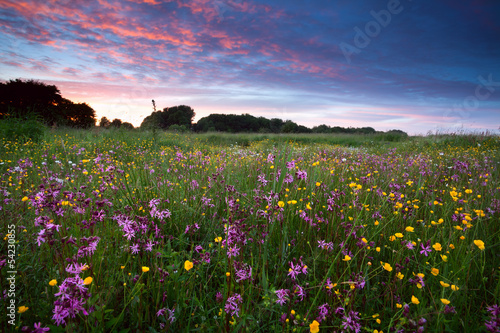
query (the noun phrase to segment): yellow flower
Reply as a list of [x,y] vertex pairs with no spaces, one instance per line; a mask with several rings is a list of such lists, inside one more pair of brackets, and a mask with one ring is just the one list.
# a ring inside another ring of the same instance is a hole
[[474,240],[474,244],[481,250],[484,250],[485,249],[484,242],[481,240]]
[[322,185],[321,184],[320,182],[316,182],[316,184],[314,184],[318,187]]
[[150,270],[149,267],[143,266],[142,268],[142,272],[144,272],[144,273],[149,271]]
[[125,267],[126,266],[121,266],[119,267],[123,270]]
[[449,300],[445,299],[441,298],[443,299],[440,299],[443,304],[447,305],[451,303]]
[[278,204],[278,205],[280,208],[284,207],[285,203],[283,201],[279,201]]
[[376,250],[378,252],[382,251],[381,250],[380,247],[376,247],[375,251]]
[[431,246],[433,247],[435,251],[441,251],[442,249],[442,247],[440,243],[436,243],[433,245]]
[[185,260],[184,267],[184,268],[188,271],[193,268],[193,263],[187,260],[186,262]]
[[313,333],[318,333],[319,331],[319,327],[320,323],[315,320],[310,324],[310,332]]
[[348,255],[345,255],[344,259],[341,260],[346,261],[350,261],[351,259],[352,258]]
[[396,233],[395,236],[399,238],[402,238],[403,236],[403,234],[401,233]]
[[451,289],[454,291],[460,290],[459,289],[459,287],[455,285],[451,285]]
[[24,202],[28,200],[30,199],[26,196],[25,195],[22,199],[23,203]]
[[390,272],[391,272],[393,268],[391,266],[389,263],[382,263],[381,261],[381,265],[382,264],[384,269]]
[[221,242],[222,241],[222,237],[216,237],[214,241],[217,243]]
[[414,230],[414,228],[410,226],[409,226],[404,229],[408,232],[413,232]]
[[445,262],[449,261],[448,260],[448,257],[445,255],[441,255],[442,260]]
[[26,312],[29,308],[29,307],[24,306],[20,306],[18,309],[18,313],[22,314],[22,313]]
[[416,297],[413,295],[412,294],[411,301],[412,303],[418,305],[420,302],[417,297]]
[[449,284],[444,282],[445,281],[440,281],[440,284],[445,288],[451,286]]
[[88,285],[92,283],[93,279],[92,277],[87,277],[88,278],[85,278],[83,283],[85,284],[83,285]]
[[57,285],[57,281],[58,280],[54,279],[50,281],[49,284],[50,286],[54,286]]
[[403,274],[400,272],[399,271],[396,275],[396,277],[398,277],[401,281],[404,277],[404,274]]

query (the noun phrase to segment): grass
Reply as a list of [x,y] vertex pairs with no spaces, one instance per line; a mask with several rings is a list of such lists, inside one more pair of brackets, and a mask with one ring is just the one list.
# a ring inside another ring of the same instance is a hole
[[[406,138],[400,141],[382,136],[234,134],[183,134],[113,130],[57,130],[47,131],[42,141],[2,141],[0,180],[2,202],[0,234],[2,290],[7,290],[0,302],[2,317],[10,321],[8,305],[15,300],[15,319],[7,329],[31,331],[39,324],[53,332],[188,332],[298,332],[365,331],[415,330],[461,332],[484,332],[488,321],[497,320],[487,308],[499,303],[499,223],[500,211],[499,138],[491,135],[441,135]],[[9,271],[15,271],[15,296],[9,296]]]

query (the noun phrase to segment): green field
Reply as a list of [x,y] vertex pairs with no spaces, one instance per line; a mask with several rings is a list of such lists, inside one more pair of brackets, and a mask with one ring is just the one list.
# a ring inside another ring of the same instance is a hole
[[56,129],[47,131],[36,144],[29,140],[0,142],[0,218],[1,326],[10,331],[34,331],[49,327],[51,332],[414,332],[485,332],[499,327],[500,263],[500,137],[489,135],[431,135],[423,137],[400,137],[383,134],[361,135],[184,134],[117,130],[72,130]]

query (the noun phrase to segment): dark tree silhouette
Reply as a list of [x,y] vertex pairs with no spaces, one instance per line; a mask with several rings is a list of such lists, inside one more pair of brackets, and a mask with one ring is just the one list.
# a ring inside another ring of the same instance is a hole
[[133,123],[132,125],[130,122],[124,122],[121,124],[121,128],[128,129],[134,129]]
[[33,80],[24,81],[20,79],[7,81],[6,83],[0,83],[0,117],[13,116],[23,116],[30,113],[39,116],[43,122],[49,125],[56,125],[88,128],[95,125],[95,112],[90,106],[85,103],[80,103],[76,104],[62,97],[58,88],[53,85],[49,85]]
[[56,119],[55,123],[66,126],[81,128],[89,128],[95,126],[95,112],[88,104],[84,103],[74,103],[68,100],[63,98],[63,100],[58,106],[58,110]]
[[111,122],[110,127],[120,128],[122,124],[122,121],[119,119],[116,118]]
[[108,128],[111,124],[111,122],[107,117],[103,116],[100,120],[99,126],[101,127]]

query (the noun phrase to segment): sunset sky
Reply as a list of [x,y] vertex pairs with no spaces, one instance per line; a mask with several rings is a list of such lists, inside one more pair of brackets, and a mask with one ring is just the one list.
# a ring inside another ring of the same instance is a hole
[[212,113],[248,114],[270,118],[288,119],[309,127],[322,124],[347,127],[371,126],[377,130],[401,129],[411,134],[425,134],[429,131],[489,129],[497,132],[500,127],[500,1],[474,0],[387,0],[383,1],[331,0],[131,0],[125,1],[91,0],[0,0],[0,81],[18,78],[34,79],[57,86],[64,97],[76,102],[86,102],[96,110],[98,117],[119,118],[138,126],[153,110],[151,100],[155,99],[158,109],[182,104],[191,106],[196,112],[195,121]]

